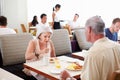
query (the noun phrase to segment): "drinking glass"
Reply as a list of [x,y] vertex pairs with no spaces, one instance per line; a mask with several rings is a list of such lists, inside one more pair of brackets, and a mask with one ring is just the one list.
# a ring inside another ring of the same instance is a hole
[[56,59],[54,60],[55,64],[55,67],[58,69],[62,68],[61,67],[60,63],[58,59]]

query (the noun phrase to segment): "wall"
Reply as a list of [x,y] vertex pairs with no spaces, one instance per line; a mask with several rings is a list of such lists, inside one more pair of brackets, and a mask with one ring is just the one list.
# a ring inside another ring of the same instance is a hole
[[22,32],[21,29],[20,25],[21,23],[25,24],[26,27],[27,23],[27,0],[3,0],[3,11],[2,15],[6,16],[8,20],[8,27],[13,28],[17,28],[20,33]]
[[36,15],[39,17],[41,13],[46,13],[48,16],[48,21],[51,21],[52,10],[56,3],[57,5],[57,3],[61,4],[61,8],[60,11],[62,15],[61,18],[64,20],[69,20],[73,19],[73,15],[76,13],[78,13],[80,17],[79,16],[79,21],[81,26],[84,26],[85,23],[88,18],[92,16],[98,15],[102,17],[106,24],[106,27],[110,27],[111,25],[111,21],[112,23],[113,18],[118,17],[120,17],[120,13],[119,6],[120,8],[119,1],[120,0],[38,0],[32,1],[34,0],[28,0],[28,21],[31,21],[33,16]]

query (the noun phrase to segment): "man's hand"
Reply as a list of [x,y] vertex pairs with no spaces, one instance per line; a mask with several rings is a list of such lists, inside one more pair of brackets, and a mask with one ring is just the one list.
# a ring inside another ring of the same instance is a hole
[[70,74],[65,70],[61,72],[60,76],[61,80],[66,80],[69,76],[70,78]]

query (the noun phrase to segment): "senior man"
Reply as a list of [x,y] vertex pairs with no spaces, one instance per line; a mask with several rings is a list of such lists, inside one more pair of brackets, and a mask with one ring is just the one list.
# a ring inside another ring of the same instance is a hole
[[[102,17],[96,16],[92,16],[94,17],[89,18],[86,23],[85,28],[86,37],[87,41],[91,42],[92,44],[93,42],[93,46],[88,50],[88,54],[85,59],[85,61],[82,72],[81,73],[81,80],[112,80],[113,73],[117,70],[119,70],[120,68],[120,44],[117,43],[108,39],[109,38],[105,37],[104,32],[105,24],[101,18]],[[63,71],[61,74],[61,79],[64,80],[75,80],[69,76],[71,75],[67,72],[67,71]]]

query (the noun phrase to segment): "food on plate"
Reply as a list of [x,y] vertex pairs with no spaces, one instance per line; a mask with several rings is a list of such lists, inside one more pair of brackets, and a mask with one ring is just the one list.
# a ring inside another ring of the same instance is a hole
[[82,68],[82,66],[78,64],[74,63],[72,63],[66,67],[68,68],[66,69],[71,70],[81,70]]

